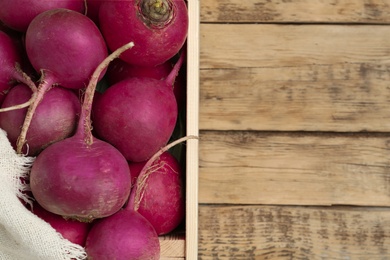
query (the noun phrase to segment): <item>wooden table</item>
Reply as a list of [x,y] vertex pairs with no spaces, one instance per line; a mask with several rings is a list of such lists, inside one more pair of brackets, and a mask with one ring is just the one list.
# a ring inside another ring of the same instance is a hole
[[390,259],[390,0],[201,0],[200,5],[200,112],[199,175],[199,259]]

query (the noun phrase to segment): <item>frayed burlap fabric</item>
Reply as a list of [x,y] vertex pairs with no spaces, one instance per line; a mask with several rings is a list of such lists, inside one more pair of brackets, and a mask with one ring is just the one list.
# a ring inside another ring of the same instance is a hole
[[86,254],[84,248],[74,244],[65,239],[47,223],[36,216],[23,206],[20,200],[30,203],[30,198],[22,192],[29,188],[20,180],[28,176],[28,172],[35,158],[17,155],[7,139],[5,131],[0,128],[0,260],[45,260],[86,259]]

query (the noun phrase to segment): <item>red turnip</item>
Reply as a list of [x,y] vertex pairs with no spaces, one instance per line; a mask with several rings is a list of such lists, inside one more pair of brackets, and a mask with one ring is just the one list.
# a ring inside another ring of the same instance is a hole
[[[78,115],[80,112],[80,102],[77,96],[72,91],[60,87],[56,87],[49,90],[44,98],[37,108],[27,134],[28,146],[28,151],[23,151],[24,154],[32,155],[36,155],[42,150],[49,145],[70,136],[74,134],[77,124]],[[26,108],[0,113],[0,127],[7,132],[7,136],[11,143],[16,148],[17,139],[20,134],[22,125],[28,109]],[[5,98],[2,107],[10,107],[17,104],[21,104],[27,101],[31,98],[32,92],[30,88],[23,84],[19,84],[11,89]]]
[[138,177],[137,183],[138,185],[132,191],[131,197],[135,202],[135,210],[145,217],[154,227],[158,235],[167,234],[179,226],[183,219],[185,214],[185,202],[183,180],[183,173],[178,161],[168,152],[164,152],[151,166],[145,173]]
[[84,10],[84,0],[32,0],[0,0],[0,19],[4,24],[13,29],[18,31],[25,32],[28,26],[33,19],[39,14],[45,11],[57,8],[64,8],[76,11],[82,13]]
[[109,48],[113,50],[127,42],[134,41],[135,45],[134,50],[124,53],[120,58],[129,63],[146,66],[155,66],[167,61],[177,54],[184,44],[187,36],[188,26],[188,13],[185,1],[181,0],[125,0],[121,1],[113,0],[106,0],[101,5],[99,15],[99,23],[101,30]]
[[42,76],[38,91],[34,92],[28,112],[18,142],[17,151],[20,152],[25,142],[25,137],[27,132],[33,115],[38,104],[42,99],[46,91],[54,85],[59,85],[66,88],[76,89],[80,89],[85,87],[94,70],[98,65],[107,55],[107,49],[103,38],[99,30],[92,20],[86,16],[74,11],[65,9],[53,9],[40,14],[33,19],[28,28],[26,34],[26,51],[29,59],[33,67],[38,71],[42,71]]
[[39,204],[35,202],[31,211],[40,218],[48,223],[59,233],[66,239],[73,243],[83,246],[85,246],[85,242],[91,225],[90,223],[81,222],[76,220],[66,219],[59,215],[54,214],[42,208]]
[[16,82],[20,82],[24,83],[33,89],[36,88],[34,83],[22,70],[20,66],[22,62],[21,53],[14,39],[4,32],[0,30],[0,92],[7,91]]
[[129,162],[129,166],[132,178],[132,185],[134,185],[135,184],[138,177],[141,171],[146,163],[146,161],[142,161],[144,162]]
[[[170,60],[159,65],[152,67],[143,66],[135,65],[130,64],[120,59],[115,59],[109,66],[107,70],[106,76],[108,81],[108,84],[112,85],[117,83],[125,79],[133,77],[148,77],[157,79],[162,80],[168,76],[172,70],[175,61]],[[174,83],[173,89],[178,105],[179,112],[185,108],[186,95],[185,67],[182,67]]]
[[97,82],[102,72],[110,61],[119,56],[121,52],[132,47],[134,43],[129,43],[113,53],[100,64],[93,74],[90,82],[86,90],[76,134],[71,137],[53,144],[42,151],[37,157],[31,169],[30,178],[30,185],[33,196],[42,207],[55,214],[84,221],[88,221],[109,216],[118,211],[127,201],[131,187],[131,177],[127,161],[119,151],[111,145],[92,136],[90,114]]
[[0,107],[1,107],[5,98],[7,92],[0,92]]
[[184,59],[182,54],[180,58],[175,65],[171,72],[165,80],[160,80],[144,77],[136,77],[123,80],[108,88],[95,103],[93,108],[94,128],[98,136],[110,143],[118,149],[124,155],[127,160],[134,162],[139,162],[147,160],[169,141],[175,127],[178,114],[177,104],[172,89],[173,83]]
[[[145,259],[156,260],[160,259],[160,246],[158,236],[152,224],[144,217],[136,211],[137,207],[135,197],[140,197],[132,195],[127,206],[113,215],[95,222],[92,227],[88,235],[86,243],[86,251],[89,259],[97,259],[101,260],[110,259],[126,259],[143,260]],[[147,161],[141,171],[140,176],[146,176],[146,178],[138,179],[137,184],[140,192],[145,185],[143,181],[146,180],[148,175],[152,174],[149,170],[153,164],[162,154],[175,145],[188,139],[198,138],[194,136],[186,136],[175,141],[162,148]]]
[[42,13],[33,19],[28,28],[26,34],[26,51],[33,67],[38,71],[44,70],[44,79],[49,86],[56,84],[60,85],[66,88],[80,89],[85,87],[94,70],[107,55],[107,48],[103,38],[97,26],[86,16],[74,11],[63,9],[54,9]]
[[99,11],[101,4],[105,1],[103,0],[86,0],[86,15],[98,25],[99,25]]
[[165,63],[152,67],[133,65],[128,63],[120,59],[115,59],[108,67],[106,75],[107,75],[108,83],[112,85],[117,83],[125,79],[133,77],[147,77],[154,78],[160,80],[165,79],[169,74],[172,70],[173,66],[173,62],[171,61],[163,62]]
[[94,223],[88,235],[85,248],[89,259],[94,260],[109,260],[113,259],[124,260],[160,260],[160,245],[158,236],[152,225],[141,215],[135,211],[127,210],[121,210],[113,215],[98,221]]

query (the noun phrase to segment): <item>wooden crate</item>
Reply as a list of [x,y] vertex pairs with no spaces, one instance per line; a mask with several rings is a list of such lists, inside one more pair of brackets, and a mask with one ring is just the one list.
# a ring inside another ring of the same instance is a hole
[[[191,260],[198,258],[198,166],[198,140],[192,139],[186,142],[186,205],[185,232],[180,232],[160,237],[161,255],[161,259],[172,260],[186,259]],[[187,42],[187,98],[186,131],[187,135],[199,136],[199,23],[199,1],[188,0],[189,24]]]
[[219,0],[202,0],[200,8],[200,63],[199,228],[198,259],[390,259],[390,1],[352,0]]

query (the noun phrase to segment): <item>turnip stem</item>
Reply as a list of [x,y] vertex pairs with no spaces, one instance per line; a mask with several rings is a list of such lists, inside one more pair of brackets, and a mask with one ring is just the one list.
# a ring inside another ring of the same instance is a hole
[[16,63],[15,66],[15,72],[16,70],[14,77],[16,80],[25,84],[30,87],[30,89],[34,92],[38,91],[37,90],[37,88],[35,84],[32,80],[22,69],[19,63]]
[[17,142],[17,150],[16,150],[18,154],[22,154],[22,150],[24,145],[26,142],[26,138],[28,130],[35,112],[39,104],[42,100],[46,92],[52,87],[54,83],[54,79],[53,78],[49,73],[47,74],[46,75],[44,71],[42,71],[42,76],[41,81],[37,89],[33,92],[32,96],[29,101],[31,103],[26,114]]
[[[22,83],[26,85],[31,89],[33,93],[37,92],[37,88],[35,84],[32,80],[21,68],[19,63],[16,63],[15,68],[14,76],[13,76],[17,81]],[[12,106],[10,107],[2,108],[1,107],[0,112],[5,112],[19,109],[27,107],[31,105],[33,98],[30,98],[30,100],[24,103],[17,105]]]
[[81,131],[84,133],[84,140],[87,145],[91,145],[93,142],[93,137],[91,131],[92,127],[91,122],[91,114],[92,106],[95,90],[101,74],[108,66],[110,62],[117,58],[124,52],[134,46],[134,42],[129,42],[116,50],[109,55],[101,62],[92,75],[86,90],[82,107],[78,129],[78,132]]
[[198,139],[198,137],[193,135],[188,135],[174,141],[163,147],[150,158],[146,163],[142,169],[138,177],[135,185],[133,188],[132,192],[131,192],[128,204],[126,208],[128,208],[137,211],[140,205],[141,199],[143,195],[145,189],[145,185],[139,185],[142,184],[140,183],[145,184],[145,178],[147,178],[147,176],[143,176],[149,173],[148,172],[152,166],[155,161],[165,152],[176,145],[190,139]]
[[183,48],[180,54],[179,58],[174,66],[172,70],[169,74],[165,80],[167,84],[173,88],[175,80],[181,68],[185,58],[186,54],[186,50]]
[[26,102],[18,105],[11,106],[11,107],[2,108],[1,107],[0,112],[4,112],[20,109],[25,108],[29,106],[30,106],[31,102],[31,99]]

